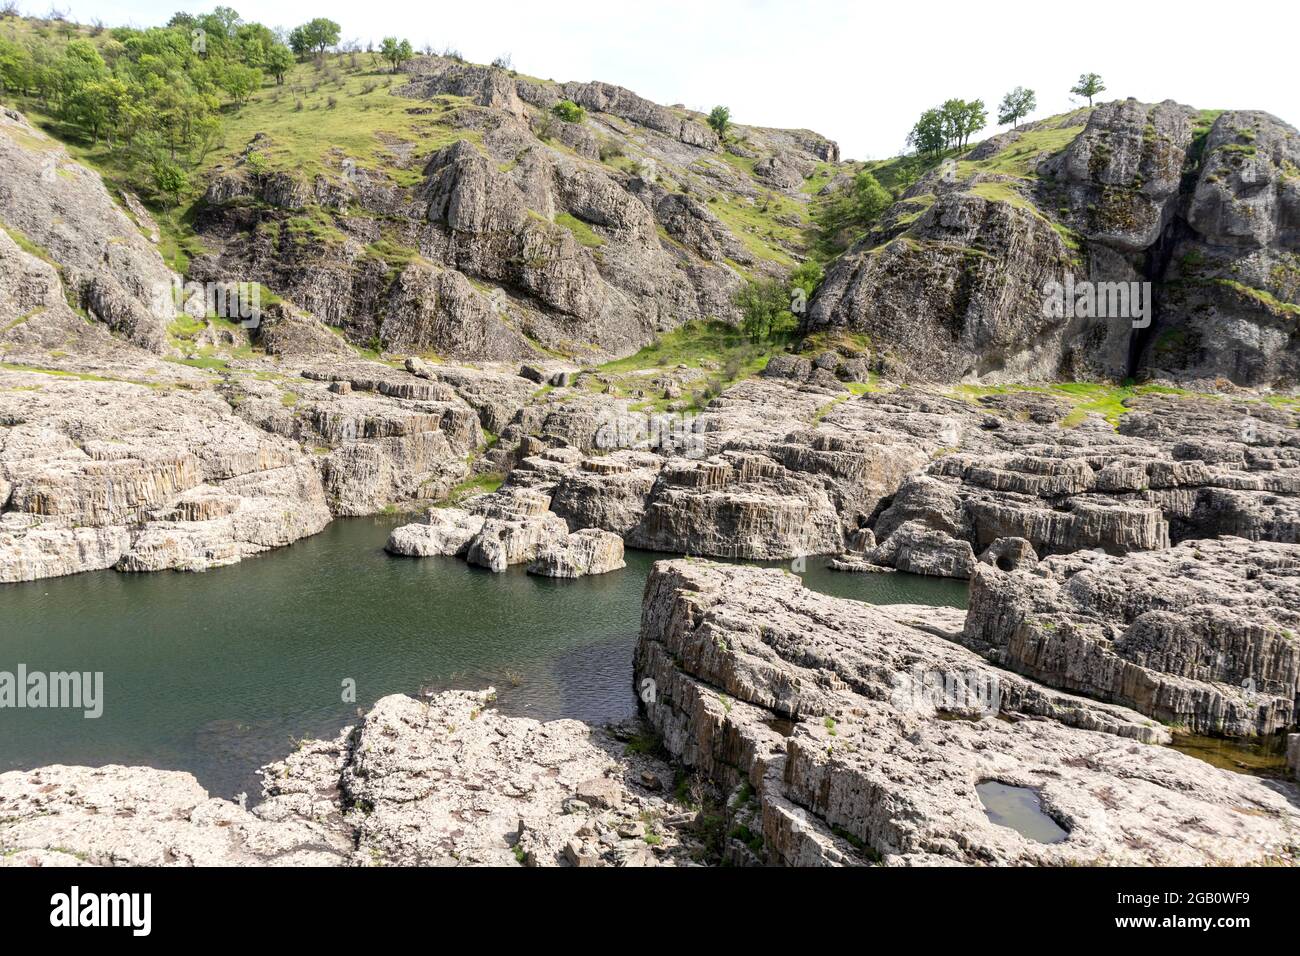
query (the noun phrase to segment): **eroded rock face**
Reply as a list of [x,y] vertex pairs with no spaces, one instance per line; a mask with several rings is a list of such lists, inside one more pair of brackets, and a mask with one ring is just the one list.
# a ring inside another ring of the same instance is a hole
[[7,491],[0,506],[0,581],[20,581],[114,567],[124,571],[201,570],[229,563],[320,531],[331,518],[313,462],[293,444],[255,429],[231,414],[228,406],[213,395],[28,373],[0,372],[6,391],[0,431],[0,472]]
[[[941,573],[950,568],[959,578],[970,575],[970,561],[1002,538],[1024,539],[1037,557],[1092,549],[1117,554],[1162,549],[1181,541],[1225,534],[1280,543],[1300,541],[1300,439],[1294,411],[1261,403],[1150,394],[1132,398],[1117,431],[1095,419],[1064,429],[1050,403],[1007,412],[1000,402],[985,401],[1001,414],[983,415],[973,406],[933,397],[929,408],[945,412],[946,424],[933,417],[931,428],[952,428],[950,452],[899,483],[887,506],[872,524],[881,545],[871,555],[877,562],[906,570],[897,555],[910,562],[914,542],[922,542],[922,557]],[[860,404],[894,406],[900,398],[866,396]],[[962,554],[963,560],[930,561],[925,554]],[[907,538],[893,545],[890,540],[902,531]]]
[[385,549],[391,553],[409,557],[464,556],[475,538],[482,530],[485,519],[482,515],[473,515],[460,509],[446,508],[434,508],[429,511],[424,522],[404,525],[395,529],[390,535]]
[[842,537],[838,516],[822,486],[762,456],[729,453],[702,461],[671,461],[661,473],[649,506],[628,539],[635,546],[658,551],[698,553],[714,556],[759,559],[829,553],[842,549]]
[[1239,384],[1285,387],[1300,379],[1300,356],[1293,331],[1300,311],[1300,145],[1300,133],[1266,113],[1232,110],[1219,116],[1199,146],[1203,159],[1186,209],[1187,229],[1179,234],[1170,256],[1166,298],[1157,329],[1143,343],[1143,361],[1158,374],[1193,377],[1223,375]]
[[1129,100],[1100,104],[1088,114],[1085,130],[1060,154],[1044,164],[1044,171],[1055,180],[1069,200],[1070,224],[1096,242],[1125,253],[1140,253],[1155,244],[1177,211],[1178,196],[1193,138],[1197,111],[1170,101],[1152,105]]
[[303,368],[297,381],[291,383],[243,378],[222,388],[239,417],[268,432],[294,440],[312,450],[332,512],[337,515],[368,515],[398,501],[439,499],[467,475],[466,459],[484,442],[478,416],[452,385],[354,358],[350,360],[314,361]]
[[[1148,105],[1129,99],[1037,123],[976,145],[964,159],[989,165],[954,175],[932,170],[901,197],[860,244],[832,263],[805,319],[807,331],[850,329],[868,333],[896,365],[895,374],[923,382],[977,377],[999,382],[1147,376],[1184,381],[1221,376],[1241,386],[1293,388],[1300,378],[1293,321],[1300,312],[1300,133],[1269,114],[1236,110],[1212,117],[1171,101]],[[1062,286],[1069,284],[1150,285],[1149,308],[1119,307],[1049,308],[1052,283]],[[1067,145],[1026,157],[1027,134],[1074,133]],[[1020,164],[1024,174],[1010,177],[1000,170]]]
[[623,742],[575,721],[540,722],[503,716],[492,709],[493,693],[448,692],[424,701],[396,695],[379,701],[357,728],[346,728],[336,740],[304,742],[295,753],[263,770],[265,801],[252,808],[209,796],[189,774],[140,768],[53,767],[0,774],[0,812],[7,823],[0,834],[3,865],[206,865],[658,866],[689,862],[705,854],[691,831],[692,814],[678,814],[659,791],[671,772],[655,757],[626,754]]
[[[160,353],[167,349],[166,330],[176,311],[169,295],[174,277],[142,231],[153,223],[133,220],[111,197],[98,175],[71,160],[66,150],[11,109],[0,109],[0,228],[22,237],[58,267],[69,298],[108,328],[151,352]],[[10,315],[7,309],[0,309],[0,320],[29,316],[34,305]],[[3,251],[9,237],[0,237],[0,259],[12,254]]]
[[[953,642],[951,614],[918,608],[884,610],[809,592],[791,574],[675,560],[657,565],[648,584],[635,666],[646,715],[672,754],[686,766],[720,783],[757,797],[749,812],[762,836],[761,856],[769,863],[812,865],[975,863],[1152,865],[1291,860],[1300,817],[1293,800],[1264,781],[1223,771],[1160,746],[1168,732],[1132,711],[1062,693],[997,668]],[[975,789],[986,780],[1035,789],[1047,814],[1069,833],[1062,843],[1042,844],[989,821]],[[1199,822],[1193,830],[1179,824],[1192,816]]]
[[1005,376],[1024,378],[1055,374],[1067,345],[1068,320],[1047,320],[1042,313],[1043,288],[1070,267],[1073,256],[1059,234],[1041,217],[1020,205],[965,192],[941,195],[910,229],[909,236],[851,250],[832,265],[809,310],[806,325],[809,332],[842,327],[865,333],[930,381],[950,381],[997,372]]
[[97,768],[57,766],[0,774],[0,809],[7,823],[0,839],[0,866],[334,866],[348,860],[352,847],[344,834],[300,820],[268,821],[230,801],[211,797],[190,774],[139,767],[110,766]]
[[1129,706],[1156,719],[1201,734],[1249,735],[1273,733],[1294,725],[1300,712],[1300,546],[1225,539],[1186,542],[1166,551],[1115,558],[1088,553],[1048,558],[1032,573],[1010,573],[982,564],[972,578],[971,605],[962,640],[995,662],[1058,687]]
[[[716,156],[722,145],[700,115],[654,104],[626,89],[602,83],[553,83],[515,77],[507,70],[441,57],[419,57],[404,67],[410,81],[394,91],[457,141],[425,153],[408,143],[393,147],[389,161],[410,176],[364,167],[335,150],[322,159],[329,170],[309,180],[286,171],[266,171],[248,157],[276,144],[259,133],[239,158],[215,173],[208,187],[198,228],[214,253],[196,259],[191,269],[200,280],[232,276],[264,283],[359,344],[472,360],[542,359],[550,350],[572,355],[625,354],[690,319],[739,319],[731,297],[743,282],[740,269],[774,274],[783,270],[749,251],[745,241],[708,207],[710,200],[755,204],[772,188],[805,207],[804,178],[839,158],[836,145],[812,132],[736,127],[761,164],[756,179]],[[573,99],[588,112],[582,122],[561,122],[551,111],[562,99]]]
[[545,577],[572,578],[609,573],[625,568],[623,539],[611,532],[588,528],[569,535],[562,541],[546,548],[528,565],[528,573]]

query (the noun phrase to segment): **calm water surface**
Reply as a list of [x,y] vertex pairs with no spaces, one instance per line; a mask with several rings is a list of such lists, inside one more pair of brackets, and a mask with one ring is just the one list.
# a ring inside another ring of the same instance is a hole
[[[320,535],[234,566],[199,575],[170,573],[129,575],[108,571],[0,587],[0,669],[103,671],[105,711],[98,720],[85,720],[79,711],[0,710],[0,771],[50,764],[140,764],[190,771],[217,796],[260,793],[254,769],[289,752],[298,738],[330,736],[381,696],[429,689],[497,687],[503,711],[545,719],[569,717],[597,723],[634,714],[631,667],[645,578],[658,555],[629,551],[626,571],[573,581],[529,577],[520,567],[498,576],[451,558],[394,559],[382,550],[394,519],[354,519],[335,522]],[[896,574],[844,575],[810,559],[804,582],[825,593],[874,602],[966,606],[966,583]],[[342,701],[342,681],[355,680],[356,703]]]

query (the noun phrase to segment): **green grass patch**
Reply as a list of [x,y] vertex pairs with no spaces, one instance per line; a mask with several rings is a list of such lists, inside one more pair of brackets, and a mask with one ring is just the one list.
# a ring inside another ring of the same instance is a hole
[[568,213],[560,213],[555,216],[555,223],[567,229],[577,240],[582,245],[591,248],[599,248],[605,244],[604,238],[597,234],[587,223]]
[[443,501],[439,503],[439,507],[452,507],[475,495],[492,493],[498,490],[504,482],[506,475],[499,473],[490,473],[476,476],[460,483],[454,487]]

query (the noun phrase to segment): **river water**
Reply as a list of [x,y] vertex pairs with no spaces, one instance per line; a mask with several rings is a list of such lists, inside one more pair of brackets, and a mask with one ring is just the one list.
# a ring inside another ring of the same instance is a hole
[[[92,720],[73,710],[0,710],[0,771],[51,764],[144,765],[190,771],[215,795],[259,794],[256,767],[287,754],[303,738],[328,737],[382,696],[426,690],[497,687],[502,711],[542,719],[568,717],[598,723],[635,714],[631,669],[645,579],[658,555],[629,551],[626,570],[573,582],[531,577],[518,567],[498,576],[451,558],[406,559],[382,551],[394,518],[338,520],[317,536],[237,565],[198,575],[170,573],[130,575],[107,571],[0,587],[0,670],[104,672],[104,714]],[[804,583],[828,594],[879,603],[966,606],[966,583],[901,574],[846,575],[830,571],[818,559],[809,559]],[[355,681],[355,701],[344,701],[344,681]]]

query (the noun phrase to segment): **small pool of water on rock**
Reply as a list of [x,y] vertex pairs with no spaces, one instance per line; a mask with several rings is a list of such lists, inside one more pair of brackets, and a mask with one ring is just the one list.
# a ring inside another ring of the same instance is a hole
[[[671,556],[629,551],[626,570],[572,582],[530,577],[519,567],[497,576],[452,558],[409,559],[389,557],[382,548],[396,519],[339,520],[317,536],[231,567],[199,575],[170,573],[130,575],[107,571],[0,587],[0,671],[101,671],[104,675],[104,716],[90,721],[69,710],[5,710],[0,716],[0,771],[58,763],[98,766],[113,763],[187,770],[218,797],[261,792],[255,768],[290,752],[299,738],[328,737],[383,695],[496,685],[501,708],[507,713],[547,719],[566,717],[597,723],[633,715],[632,662],[645,580],[654,561]],[[880,603],[966,606],[966,583],[900,574],[846,576],[810,559],[803,579],[810,587],[835,595]],[[342,701],[342,681],[356,681],[356,702]]]
[[1043,811],[1039,794],[1033,789],[1008,785],[994,781],[986,781],[977,785],[976,790],[989,818],[994,824],[1012,829],[1029,839],[1041,843],[1051,844],[1064,841],[1070,835],[1059,824]]
[[1171,745],[1173,749],[1221,768],[1258,777],[1290,780],[1291,776],[1286,757],[1286,735],[1282,734],[1256,739],[1230,739],[1180,734],[1175,734]]

